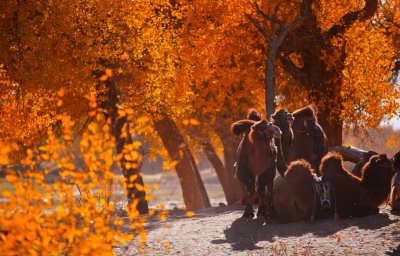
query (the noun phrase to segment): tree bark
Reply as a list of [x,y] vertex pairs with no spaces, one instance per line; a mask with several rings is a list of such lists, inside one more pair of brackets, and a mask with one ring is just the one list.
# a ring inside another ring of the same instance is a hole
[[275,93],[274,93],[276,81],[274,72],[275,68],[276,51],[275,46],[270,44],[270,46],[268,58],[265,63],[265,93],[266,115],[266,119],[269,120],[271,119],[271,115],[275,113],[275,109],[276,105],[275,100]]
[[232,193],[231,188],[229,185],[229,183],[227,171],[218,155],[216,153],[212,145],[209,141],[210,140],[204,140],[202,143],[202,150],[214,168],[216,172],[221,185],[223,189],[226,200],[228,205],[231,205],[237,202]]
[[[120,161],[121,168],[124,176],[127,180],[128,185],[127,190],[128,194],[127,195],[129,204],[133,203],[134,199],[138,199],[139,201],[136,207],[140,214],[147,214],[149,210],[147,201],[145,200],[146,192],[144,191],[140,191],[134,186],[129,188],[129,184],[137,183],[143,186],[144,184],[140,167],[140,164],[136,161],[132,164],[136,164],[136,166],[130,168],[126,168],[126,163],[128,162],[123,156]],[[113,135],[116,139],[116,148],[117,154],[123,154],[124,146],[128,145],[133,143],[132,138],[129,132],[129,125],[126,116],[120,118],[117,112],[117,108],[113,109],[112,117]],[[126,125],[126,129],[127,137],[121,139],[122,130],[124,125]],[[130,182],[130,177],[136,174],[137,178],[132,182]]]
[[[129,124],[126,116],[120,118],[118,114],[118,109],[117,105],[120,105],[123,98],[120,91],[117,87],[117,82],[112,78],[107,80],[106,84],[107,84],[108,91],[106,92],[107,100],[101,103],[101,107],[108,110],[108,113],[104,113],[106,118],[111,117],[111,126],[112,134],[116,140],[116,148],[117,154],[121,154],[123,152],[124,146],[133,143],[131,136],[129,132]],[[133,203],[134,199],[138,199],[139,201],[136,207],[140,214],[148,214],[148,204],[145,199],[146,193],[145,191],[138,191],[134,185],[132,188],[127,187],[127,196],[129,204]],[[136,160],[134,163],[136,166],[132,168],[126,168],[127,159],[121,157],[120,163],[123,175],[128,181],[129,186],[129,180],[131,176],[137,174],[137,179],[132,183],[137,183],[144,186],[140,165]],[[122,130],[125,124],[126,128],[127,137],[121,139]]]
[[[242,199],[246,190],[245,188],[236,177],[236,168],[234,165],[237,160],[237,149],[239,144],[239,140],[233,136],[230,132],[230,126],[223,122],[219,122],[215,124],[214,130],[220,139],[223,145],[224,159],[224,164],[227,174],[229,184],[232,194],[232,200],[236,202]],[[221,119],[220,117],[216,119]]]
[[183,139],[178,129],[173,121],[166,114],[162,114],[163,118],[160,120],[154,122],[155,127],[159,134],[168,153],[172,160],[178,160],[178,164],[175,166],[180,182],[184,201],[187,208],[188,209],[211,207],[210,202],[193,157],[190,151],[185,144]]

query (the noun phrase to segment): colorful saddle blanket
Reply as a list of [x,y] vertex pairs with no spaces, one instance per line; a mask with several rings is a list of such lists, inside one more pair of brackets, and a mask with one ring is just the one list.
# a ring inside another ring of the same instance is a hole
[[324,134],[320,127],[313,121],[309,120],[310,121],[306,121],[308,129],[312,136],[314,141],[314,152],[318,154],[318,153],[322,153],[325,151],[324,140]]
[[324,212],[333,211],[335,212],[334,217],[335,221],[339,219],[337,212],[336,203],[336,189],[332,180],[327,177],[321,176],[321,177],[313,179],[309,182],[310,190],[311,193],[314,198],[314,205],[312,215],[310,219],[312,223],[313,221],[315,212]]

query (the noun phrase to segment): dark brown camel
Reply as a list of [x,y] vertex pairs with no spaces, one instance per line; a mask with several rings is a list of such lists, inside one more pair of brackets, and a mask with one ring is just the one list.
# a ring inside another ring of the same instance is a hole
[[[272,192],[272,183],[275,176],[275,171],[276,167],[275,162],[275,155],[273,152],[273,138],[278,138],[281,136],[281,132],[279,128],[271,124],[266,120],[264,119],[259,121],[249,120],[242,120],[232,124],[231,127],[231,132],[237,136],[244,134],[243,138],[238,147],[237,174],[239,179],[247,188],[247,205],[243,217],[254,217],[254,212],[253,208],[254,202],[256,183],[257,181],[257,193],[259,194],[260,200],[257,216],[265,213],[267,209],[269,194],[266,196],[266,186],[268,186],[268,193]],[[255,109],[249,110],[248,118],[259,117]]]
[[[322,160],[320,169],[323,176],[329,178],[333,183],[336,188],[334,205],[335,203],[339,218],[356,217],[360,217],[379,213],[378,206],[387,201],[390,191],[391,179],[393,175],[393,170],[390,161],[385,154],[376,155],[371,157],[369,162],[363,168],[361,178],[355,176],[344,169],[342,156],[338,153],[334,152],[326,155]],[[274,190],[271,196],[272,207],[276,216],[280,222],[293,222],[297,220],[299,214],[310,216],[314,215],[319,218],[332,217],[335,212],[313,212],[315,208],[314,199],[310,192],[309,181],[316,176],[314,172],[305,160],[299,160],[291,163],[285,175],[285,179],[280,188]]]
[[[294,160],[303,159],[311,163],[312,168],[315,170],[317,175],[320,176],[319,167],[322,157],[326,155],[328,151],[328,141],[326,135],[323,133],[323,141],[319,142],[322,143],[324,148],[322,152],[315,152],[315,142],[309,128],[307,121],[312,121],[323,131],[322,127],[318,124],[317,117],[318,110],[315,105],[312,104],[304,108],[297,110],[291,114],[286,109],[281,109],[271,116],[272,123],[280,128],[282,132],[282,139],[276,139],[276,143],[278,148],[278,157],[277,168],[282,177],[287,168],[287,165]],[[280,147],[282,144],[282,150]]]

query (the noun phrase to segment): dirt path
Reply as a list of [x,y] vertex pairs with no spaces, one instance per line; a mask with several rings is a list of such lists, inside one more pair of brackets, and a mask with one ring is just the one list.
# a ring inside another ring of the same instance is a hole
[[[264,224],[264,218],[245,219],[241,217],[244,207],[214,207],[216,208],[195,210],[196,215],[192,217],[187,217],[184,210],[177,210],[171,211],[166,220],[162,221],[153,216],[148,221],[146,225],[148,232],[147,245],[143,248],[143,252],[147,251],[149,255],[283,255],[284,250],[288,256],[296,253],[302,255],[400,255],[400,213],[390,212],[390,207],[381,210],[379,215],[362,218],[341,219],[337,222],[332,219],[317,220],[311,224],[306,220],[290,224],[280,224],[273,220],[269,220]],[[140,253],[136,242],[130,242],[116,249],[116,255],[135,255]]]

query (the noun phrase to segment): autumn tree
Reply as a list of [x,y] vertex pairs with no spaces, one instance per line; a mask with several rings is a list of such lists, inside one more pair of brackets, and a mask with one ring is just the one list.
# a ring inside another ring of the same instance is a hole
[[[264,108],[265,94],[263,83],[265,76],[265,62],[268,58],[271,45],[245,15],[247,14],[259,21],[269,35],[276,29],[276,40],[280,35],[280,24],[271,27],[268,19],[264,20],[263,14],[276,15],[276,20],[282,20],[284,28],[307,12],[307,18],[289,31],[281,45],[277,50],[275,98],[279,106],[287,108],[292,111],[309,103],[316,103],[319,109],[319,122],[328,136],[331,146],[342,145],[342,126],[363,129],[375,127],[384,115],[391,117],[396,114],[398,107],[396,101],[396,88],[389,83],[395,50],[393,44],[385,30],[376,26],[376,18],[385,10],[379,7],[376,0],[368,1],[305,1],[307,10],[299,1],[257,1],[258,8],[252,1],[231,2],[227,1],[214,1],[197,3],[187,2],[187,22],[183,33],[186,51],[181,51],[182,59],[194,64],[184,73],[191,73],[196,79],[195,85],[201,92],[196,106],[204,106],[205,111],[213,113],[213,109],[220,110],[221,101],[207,101],[207,94],[214,92],[222,97],[240,88],[239,96],[244,94],[249,98],[258,103],[254,104],[258,109]],[[235,95],[229,98],[235,105],[242,106]],[[293,7],[291,8],[280,8],[273,14],[277,5]],[[386,9],[395,8],[394,4]]]

